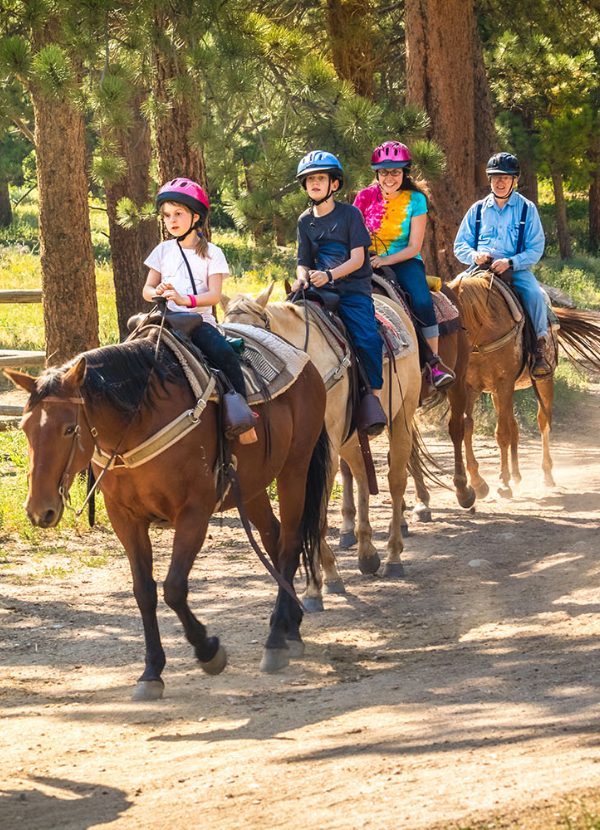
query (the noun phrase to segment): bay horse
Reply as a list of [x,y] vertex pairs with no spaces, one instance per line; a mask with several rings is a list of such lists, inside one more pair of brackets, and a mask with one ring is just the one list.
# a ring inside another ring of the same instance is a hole
[[[380,566],[380,557],[372,542],[372,528],[369,521],[369,485],[359,442],[355,431],[346,441],[347,416],[350,392],[348,372],[341,367],[334,351],[318,326],[309,317],[308,340],[306,345],[307,325],[306,312],[302,306],[286,302],[268,302],[274,287],[274,282],[256,296],[239,293],[230,298],[223,296],[221,300],[226,322],[248,324],[265,328],[283,336],[298,348],[307,348],[308,354],[322,376],[330,380],[338,373],[339,379],[329,390],[327,396],[326,424],[332,450],[332,460],[328,481],[328,495],[332,488],[340,456],[347,462],[358,484],[358,520],[356,524],[359,569],[364,574],[375,574]],[[389,462],[388,479],[392,504],[392,515],[383,574],[389,577],[403,576],[401,554],[403,549],[402,528],[403,501],[407,478],[407,466],[411,452],[413,418],[418,403],[421,380],[417,348],[409,354],[396,358],[391,390],[385,367],[382,401],[386,407],[391,392],[391,426],[389,433]],[[335,557],[323,533],[319,556],[323,567],[323,580],[310,578],[303,601],[307,608],[316,611],[323,609],[322,586],[327,593],[341,593],[345,591],[342,579],[335,565]],[[395,308],[402,319],[411,337],[415,338],[413,325],[404,310],[384,297],[384,301]]]
[[[501,462],[499,495],[509,498],[513,495],[511,483],[518,484],[521,480],[518,457],[519,431],[513,408],[514,390],[533,386],[524,352],[523,323],[519,323],[510,309],[497,277],[492,277],[490,271],[478,269],[470,274],[457,277],[449,285],[459,296],[471,350],[467,373],[467,397],[465,421],[465,455],[470,482],[479,498],[484,498],[489,492],[489,486],[480,474],[472,445],[474,405],[482,392],[490,392],[497,415],[496,439],[501,452]],[[600,371],[600,316],[589,311],[553,308],[561,327],[549,337],[546,357],[554,368],[557,362],[558,346],[562,346],[570,360]],[[542,462],[543,482],[546,487],[555,487],[549,437],[552,421],[552,407],[554,396],[554,376],[550,374],[545,377],[535,379],[533,384],[538,404],[537,420],[542,439]]]
[[[4,372],[30,395],[21,424],[29,444],[29,489],[25,505],[31,523],[41,528],[52,528],[60,521],[73,477],[102,452],[106,458],[116,451],[121,460],[184,413],[191,418],[190,430],[174,444],[137,467],[118,464],[103,475],[100,484],[110,521],[130,560],[134,594],[142,617],[146,648],[145,669],[134,690],[133,700],[150,700],[162,697],[164,684],[161,676],[166,662],[157,622],[157,585],[154,577],[149,526],[155,522],[174,527],[172,558],[164,584],[164,601],[178,616],[204,672],[217,675],[226,667],[226,651],[196,618],[188,605],[188,576],[204,540],[218,497],[214,468],[218,458],[219,430],[217,403],[208,400],[197,402],[178,362],[164,346],[155,358],[155,343],[147,338],[87,351],[62,367],[46,369],[37,380],[13,369]],[[232,447],[238,462],[238,482],[247,516],[258,530],[266,550],[290,588],[302,553],[309,572],[321,533],[321,519],[329,462],[329,443],[324,425],[326,398],[325,386],[316,368],[308,361],[295,381],[266,405],[257,405],[259,442],[245,446],[234,440]],[[260,669],[273,672],[304,652],[300,631],[302,608],[280,584]],[[280,520],[275,519],[266,488],[276,478],[278,487]],[[222,505],[224,510],[234,506],[233,484]],[[103,467],[94,462],[97,476]]]

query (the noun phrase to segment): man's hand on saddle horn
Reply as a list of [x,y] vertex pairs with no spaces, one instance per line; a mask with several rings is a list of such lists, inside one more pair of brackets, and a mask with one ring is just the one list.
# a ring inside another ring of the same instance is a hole
[[495,273],[499,275],[503,273],[510,268],[510,261],[506,258],[498,259],[492,262],[491,268]]

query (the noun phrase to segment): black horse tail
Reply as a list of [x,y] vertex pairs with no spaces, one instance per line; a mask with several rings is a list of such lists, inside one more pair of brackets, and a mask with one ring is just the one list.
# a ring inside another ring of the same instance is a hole
[[600,371],[600,315],[596,312],[578,309],[552,308],[559,320],[560,326],[558,333],[559,343],[563,348],[569,360],[587,370]]
[[321,433],[313,451],[308,470],[306,482],[304,510],[300,521],[300,535],[302,546],[302,559],[306,573],[311,575],[315,580],[315,558],[318,552],[327,514],[328,486],[327,488],[331,459],[331,444],[325,426],[323,426]]

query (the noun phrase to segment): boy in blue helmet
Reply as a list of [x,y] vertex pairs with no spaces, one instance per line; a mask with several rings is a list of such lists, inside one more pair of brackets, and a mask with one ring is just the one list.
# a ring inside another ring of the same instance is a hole
[[306,190],[312,204],[298,219],[297,279],[293,287],[296,291],[302,284],[310,285],[321,293],[331,293],[339,296],[338,313],[347,329],[364,370],[374,399],[368,430],[370,435],[379,434],[387,424],[387,418],[379,400],[383,383],[382,370],[382,343],[376,324],[371,285],[372,270],[368,251],[371,240],[360,211],[352,205],[334,201],[333,195],[343,185],[343,169],[339,161],[333,154],[321,151],[313,151],[304,157],[298,165],[297,178]]
[[514,190],[520,174],[520,166],[516,156],[502,152],[490,157],[486,170],[492,191],[488,196],[471,207],[463,219],[454,244],[454,254],[462,263],[474,266],[488,265],[499,276],[512,268],[514,286],[519,291],[534,326],[537,339],[531,373],[534,378],[543,378],[553,372],[544,355],[548,335],[546,302],[541,289],[530,268],[539,261],[544,251],[545,237],[536,206]]

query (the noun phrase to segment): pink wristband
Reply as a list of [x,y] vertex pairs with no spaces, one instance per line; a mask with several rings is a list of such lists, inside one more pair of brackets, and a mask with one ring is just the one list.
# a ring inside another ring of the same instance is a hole
[[188,295],[189,299],[190,299],[191,305],[190,307],[193,308],[197,307],[197,303],[196,298],[194,295]]

